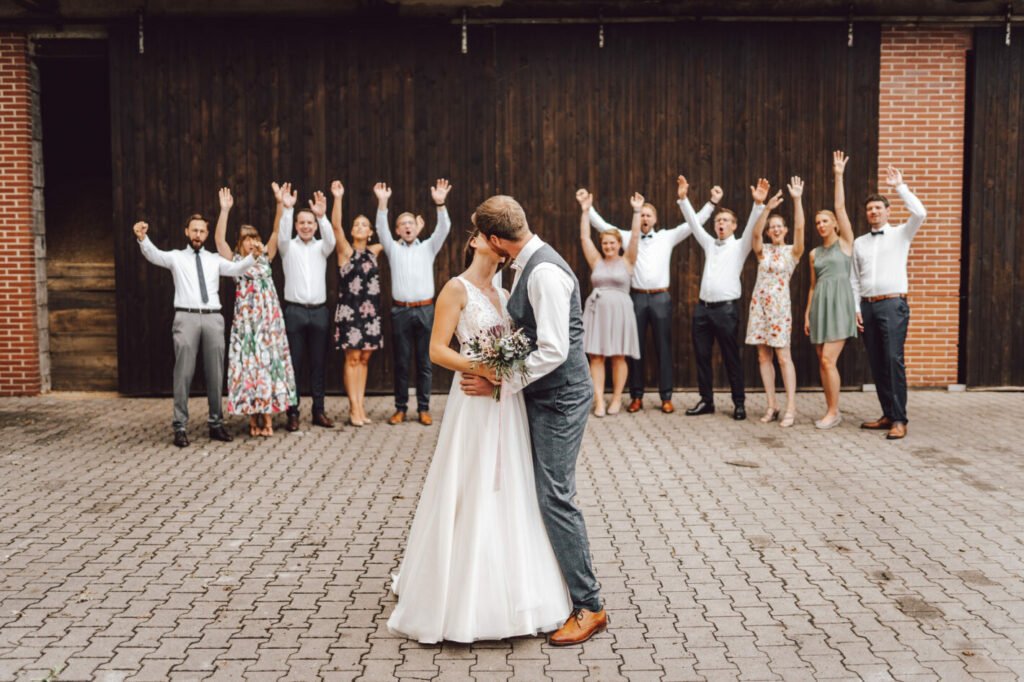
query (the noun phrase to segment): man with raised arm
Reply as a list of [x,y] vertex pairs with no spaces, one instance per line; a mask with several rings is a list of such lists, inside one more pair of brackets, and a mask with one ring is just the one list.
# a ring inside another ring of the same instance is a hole
[[397,242],[392,236],[388,221],[388,202],[393,191],[385,182],[378,183],[373,187],[378,203],[375,225],[383,249],[388,258],[391,276],[395,412],[387,422],[394,426],[406,420],[411,355],[415,357],[417,367],[416,390],[418,421],[424,425],[431,425],[430,404],[432,366],[429,355],[429,344],[434,318],[434,261],[450,231],[451,223],[445,204],[452,185],[442,177],[431,188],[432,199],[437,209],[437,224],[431,236],[421,241],[418,237],[425,224],[422,217],[405,211],[396,219]]
[[[221,398],[224,373],[225,337],[219,290],[219,278],[239,276],[256,262],[253,253],[236,262],[229,261],[203,247],[209,233],[207,221],[200,214],[193,214],[187,221],[185,232],[189,244],[181,250],[161,251],[148,239],[148,223],[139,221],[132,227],[143,255],[150,263],[171,270],[175,287],[174,301],[175,313],[172,329],[175,357],[173,376],[174,407],[172,424],[174,433],[173,442],[178,448],[190,445],[187,434],[188,400],[195,369],[197,353],[202,350],[209,409],[208,423],[210,439],[228,442],[234,440],[223,426]],[[258,257],[262,251],[262,246],[256,246],[253,252]]]
[[[295,212],[297,193],[292,191],[290,183],[286,183],[278,189],[275,185],[275,196],[281,205],[281,216],[278,231],[278,248],[283,264],[285,279],[285,322],[289,345],[297,379],[308,369],[311,376],[312,400],[312,424],[326,428],[333,428],[333,422],[325,414],[325,370],[329,331],[329,315],[326,305],[327,298],[325,277],[328,258],[334,254],[336,242],[331,224],[325,216],[327,205],[326,196],[317,190],[308,207]],[[296,403],[288,408],[287,430],[293,432],[299,429],[299,404],[301,399],[296,391]],[[314,237],[319,225],[321,238]]]
[[[695,225],[685,222],[670,229],[656,230],[657,212],[653,204],[645,203],[641,211],[641,232],[637,258],[631,279],[631,292],[641,351],[640,359],[628,358],[631,402],[627,408],[627,412],[634,413],[642,409],[645,384],[645,343],[648,327],[652,327],[658,366],[658,385],[662,412],[671,413],[675,410],[671,401],[674,383],[671,339],[672,323],[672,302],[670,293],[670,262],[673,248],[691,234]],[[630,230],[622,230],[606,222],[592,206],[588,212],[592,227],[599,231],[618,230],[622,238],[623,250],[628,249],[631,236]],[[700,227],[706,222],[723,195],[722,189],[716,185],[711,191],[710,201],[697,214]]]
[[[715,238],[702,228],[694,229],[694,237],[705,253],[699,300],[693,310],[692,336],[696,359],[700,400],[697,405],[685,412],[690,416],[714,413],[712,362],[713,343],[717,341],[724,360],[731,388],[734,407],[733,419],[740,420],[746,419],[744,378],[740,352],[739,327],[739,302],[741,295],[741,274],[745,260],[751,252],[754,226],[763,210],[769,187],[768,181],[762,178],[751,190],[754,203],[744,231],[738,240],[734,235],[737,225],[736,213],[721,207],[715,215]],[[687,197],[689,185],[685,177],[679,176],[677,180],[678,202],[686,220],[692,224],[697,224],[697,217]]]
[[851,276],[858,328],[862,333],[876,390],[883,414],[879,419],[862,423],[861,428],[888,431],[887,438],[895,441],[907,435],[907,391],[904,348],[909,323],[907,260],[911,243],[926,217],[926,209],[904,182],[900,171],[890,165],[887,170],[887,184],[899,194],[911,215],[906,223],[894,226],[889,223],[890,203],[887,197],[879,194],[868,195],[865,204],[870,231],[854,240]]

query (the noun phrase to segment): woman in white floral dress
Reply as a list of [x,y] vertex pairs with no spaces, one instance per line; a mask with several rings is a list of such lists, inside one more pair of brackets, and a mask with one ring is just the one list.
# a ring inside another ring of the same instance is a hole
[[339,268],[338,297],[335,317],[334,346],[345,353],[343,380],[350,407],[349,421],[354,427],[370,423],[365,411],[364,403],[369,361],[374,351],[382,348],[380,285],[378,257],[382,249],[380,244],[368,245],[373,233],[369,219],[361,214],[353,220],[351,244],[347,239],[341,224],[341,206],[344,189],[340,181],[334,181],[331,186],[333,196],[332,225],[336,238],[336,250]]

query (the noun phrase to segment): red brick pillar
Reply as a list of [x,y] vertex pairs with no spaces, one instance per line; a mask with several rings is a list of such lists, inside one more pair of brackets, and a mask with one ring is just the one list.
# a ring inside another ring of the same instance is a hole
[[36,261],[33,231],[33,175],[31,96],[27,38],[24,34],[0,32],[0,186],[4,194],[0,207],[0,351],[0,396],[36,394],[42,390],[37,325]]
[[[943,386],[957,382],[959,300],[965,124],[966,54],[972,43],[970,29],[928,29],[901,27],[883,27],[881,44],[879,140],[879,188],[885,191],[885,167],[891,163],[901,170],[908,184],[925,206],[929,215],[912,244],[908,267],[911,311],[911,322],[906,351],[909,384],[919,386]],[[903,222],[909,215],[893,192],[891,222]]]

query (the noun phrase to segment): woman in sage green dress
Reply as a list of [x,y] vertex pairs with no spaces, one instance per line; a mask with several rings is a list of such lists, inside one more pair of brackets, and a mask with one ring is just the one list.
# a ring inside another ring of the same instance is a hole
[[839,407],[841,380],[837,366],[838,360],[848,338],[855,338],[857,333],[854,298],[850,280],[854,235],[845,206],[843,175],[848,158],[842,151],[834,151],[833,156],[835,211],[821,210],[815,216],[815,226],[824,243],[810,252],[811,278],[804,328],[817,350],[821,380],[826,400],[826,414],[814,423],[818,429],[830,429],[841,423],[842,417]]

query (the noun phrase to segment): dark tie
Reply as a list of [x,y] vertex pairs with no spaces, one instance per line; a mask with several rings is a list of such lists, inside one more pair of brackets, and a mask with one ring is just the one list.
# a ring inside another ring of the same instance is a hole
[[208,303],[209,299],[203,268],[201,261],[201,250],[195,250],[197,272],[200,288],[201,297],[203,304]]
[[643,234],[641,235],[641,239],[648,239],[653,238],[654,234],[652,233],[646,233],[648,234]]
[[879,230],[877,231],[872,231],[869,233],[873,236],[878,236],[883,234],[885,230]]

